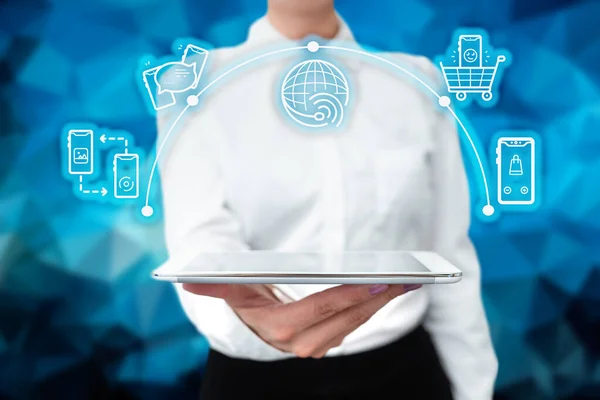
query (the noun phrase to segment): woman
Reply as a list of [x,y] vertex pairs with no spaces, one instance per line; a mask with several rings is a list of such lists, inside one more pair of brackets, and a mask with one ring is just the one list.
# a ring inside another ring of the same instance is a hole
[[[219,86],[183,119],[161,166],[167,244],[171,257],[190,257],[199,252],[258,250],[329,251],[356,250],[434,250],[463,269],[463,280],[458,284],[415,286],[389,285],[345,285],[329,288],[307,285],[268,286],[264,285],[184,285],[177,288],[185,313],[212,345],[202,382],[201,399],[288,399],[292,398],[355,399],[391,392],[397,398],[444,400],[491,399],[497,366],[480,297],[479,264],[468,235],[470,211],[468,189],[453,120],[411,83],[377,69],[374,64],[355,60],[341,60],[341,68],[349,77],[355,97],[345,125],[335,134],[307,134],[278,110],[273,90],[293,58],[285,57],[264,64]],[[212,64],[231,65],[261,48],[292,43],[311,35],[352,42],[352,33],[334,10],[333,0],[269,0],[267,16],[252,25],[247,42],[238,47],[211,51]],[[433,77],[436,71],[426,59],[397,53],[394,57]],[[168,114],[159,119],[159,134],[168,130]],[[283,292],[298,301],[285,300]]]

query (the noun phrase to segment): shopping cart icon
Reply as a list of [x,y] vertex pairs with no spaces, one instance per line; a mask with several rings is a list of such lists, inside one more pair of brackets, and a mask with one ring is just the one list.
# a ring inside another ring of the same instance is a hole
[[456,97],[459,101],[465,101],[469,93],[479,93],[484,101],[489,101],[493,98],[492,87],[500,63],[506,62],[506,55],[498,55],[495,66],[485,67],[467,67],[445,66],[440,62],[441,69],[448,88],[448,92],[455,93]]

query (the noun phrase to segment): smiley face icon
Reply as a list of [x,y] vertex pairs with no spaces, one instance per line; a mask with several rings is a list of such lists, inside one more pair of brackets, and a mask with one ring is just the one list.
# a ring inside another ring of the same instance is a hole
[[468,49],[463,53],[463,57],[465,61],[469,63],[473,63],[477,60],[478,56],[478,54],[476,50],[472,49]]

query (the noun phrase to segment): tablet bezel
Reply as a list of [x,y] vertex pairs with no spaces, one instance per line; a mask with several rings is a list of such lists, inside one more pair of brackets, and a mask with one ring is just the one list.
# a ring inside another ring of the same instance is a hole
[[[462,272],[448,261],[436,253],[428,251],[351,251],[342,253],[387,253],[397,253],[399,257],[409,255],[431,272],[366,273],[362,272],[314,272],[308,273],[286,272],[238,272],[216,271],[185,271],[168,269],[169,261],[153,271],[152,275],[154,279],[176,283],[212,283],[251,284],[373,284],[377,283],[398,284],[421,284],[454,283],[462,280]],[[307,252],[250,251],[251,254],[259,252],[266,253],[289,254],[307,254]],[[324,254],[314,252],[313,254]]]

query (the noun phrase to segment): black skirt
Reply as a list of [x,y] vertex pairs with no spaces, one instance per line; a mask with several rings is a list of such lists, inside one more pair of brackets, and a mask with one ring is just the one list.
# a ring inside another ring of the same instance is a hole
[[202,380],[200,400],[251,400],[326,399],[331,400],[376,398],[434,400],[452,400],[449,381],[442,367],[429,335],[424,328],[420,327],[411,333],[384,347],[356,354],[316,359],[303,359],[297,358],[265,362],[231,358],[213,350],[209,354]]

